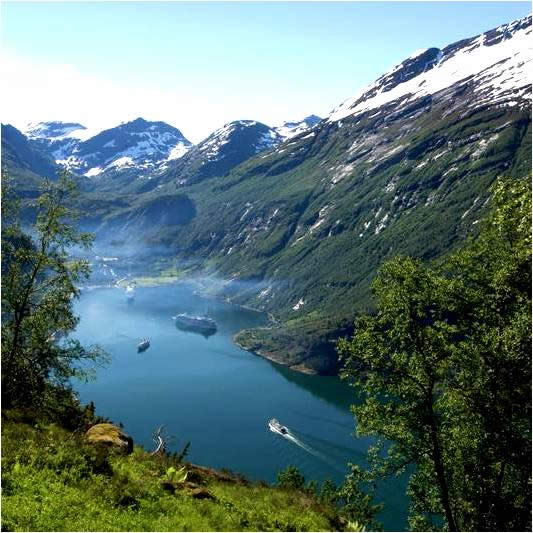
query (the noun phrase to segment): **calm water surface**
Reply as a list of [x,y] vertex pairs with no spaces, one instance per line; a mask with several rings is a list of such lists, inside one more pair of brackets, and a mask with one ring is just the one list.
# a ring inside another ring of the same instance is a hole
[[[348,406],[354,401],[354,391],[335,378],[308,376],[291,371],[238,348],[232,341],[232,335],[242,329],[266,323],[264,315],[219,302],[209,302],[209,314],[217,321],[218,333],[206,338],[200,334],[178,330],[171,317],[180,312],[205,313],[207,301],[196,295],[188,284],[137,289],[134,303],[127,303],[123,290],[114,288],[85,291],[74,309],[81,319],[75,336],[86,344],[98,343],[113,357],[110,366],[98,370],[97,381],[86,384],[76,384],[81,401],[94,401],[98,413],[123,424],[134,440],[149,449],[153,448],[152,433],[157,426],[164,423],[169,434],[175,436],[171,449],[180,451],[187,440],[191,442],[188,461],[220,468],[229,468],[255,480],[276,481],[276,472],[290,465],[298,466],[307,479],[323,480],[329,477],[339,484],[345,475],[347,462],[360,463],[370,441],[353,437],[354,420]],[[405,503],[398,483],[390,483],[380,491],[387,508],[380,518],[388,530],[405,529]],[[274,417],[288,427],[295,439],[287,439],[268,430],[267,420]],[[151,347],[144,353],[137,353],[137,344],[143,336],[151,339]]]

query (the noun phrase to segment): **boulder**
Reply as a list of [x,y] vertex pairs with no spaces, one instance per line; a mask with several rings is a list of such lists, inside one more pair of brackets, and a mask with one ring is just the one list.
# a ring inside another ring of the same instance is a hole
[[129,436],[122,432],[120,428],[112,424],[106,423],[93,425],[86,433],[87,441],[92,444],[103,445],[112,449],[128,454],[133,451],[133,439]]

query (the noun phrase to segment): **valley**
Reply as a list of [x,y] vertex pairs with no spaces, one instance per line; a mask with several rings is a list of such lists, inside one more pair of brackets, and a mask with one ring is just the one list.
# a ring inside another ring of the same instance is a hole
[[2,220],[2,530],[69,531],[526,531],[531,529],[531,239],[533,30],[530,8],[517,2],[114,2],[6,3],[2,11],[4,94],[9,96],[1,127]]
[[[14,176],[22,197],[35,197],[40,176],[54,177],[52,170],[64,166],[78,176],[83,229],[94,232],[97,245],[114,257],[129,249],[138,276],[156,278],[172,271],[218,280],[206,292],[217,298],[270,313],[274,321],[268,328],[244,330],[235,337],[239,345],[299,371],[335,375],[339,369],[333,340],[352,333],[354,317],[373,308],[370,284],[382,262],[396,255],[410,255],[430,262],[444,256],[477,232],[477,224],[485,215],[491,185],[498,176],[526,178],[531,169],[531,89],[526,73],[531,67],[531,51],[524,44],[531,35],[531,16],[447,46],[419,51],[333,110],[324,120],[314,116],[272,128],[251,119],[228,123],[194,146],[179,130],[164,123],[141,119],[92,135],[81,124],[52,122],[28,126],[26,137],[9,126],[2,127],[3,167]],[[26,216],[31,217],[31,200],[26,202]]]

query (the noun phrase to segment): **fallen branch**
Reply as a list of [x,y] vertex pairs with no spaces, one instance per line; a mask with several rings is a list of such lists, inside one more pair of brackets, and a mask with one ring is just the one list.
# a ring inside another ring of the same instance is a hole
[[153,439],[157,446],[156,449],[149,455],[155,455],[159,453],[166,453],[166,445],[168,438],[164,434],[164,425],[161,425],[156,431],[153,435]]

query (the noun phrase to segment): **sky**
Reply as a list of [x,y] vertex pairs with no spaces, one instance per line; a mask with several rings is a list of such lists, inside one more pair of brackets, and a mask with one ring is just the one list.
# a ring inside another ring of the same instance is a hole
[[199,142],[217,128],[232,120],[253,119],[272,126],[314,114],[324,117],[335,107],[418,49],[445,46],[455,41],[473,36],[531,13],[531,2],[57,2],[4,2],[0,4],[1,56],[0,73],[3,82],[0,88],[1,120],[22,129],[29,122],[56,120],[79,122],[95,132],[140,117],[150,120],[162,120],[178,128],[193,143]]

